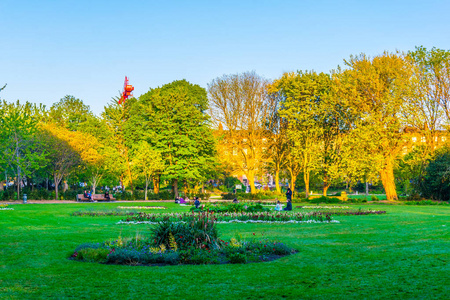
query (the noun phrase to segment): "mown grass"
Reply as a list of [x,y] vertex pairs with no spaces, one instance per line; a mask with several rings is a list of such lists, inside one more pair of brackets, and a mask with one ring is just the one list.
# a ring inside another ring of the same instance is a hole
[[[14,205],[15,211],[0,211],[0,299],[72,298],[81,299],[182,299],[212,298],[221,299],[279,299],[283,298],[302,299],[375,299],[408,298],[445,299],[449,294],[449,223],[450,207],[432,207],[379,205],[362,207],[388,211],[386,215],[348,216],[335,217],[341,224],[291,224],[287,225],[219,224],[223,238],[231,238],[238,232],[245,238],[253,237],[254,232],[258,238],[278,239],[298,249],[300,253],[271,262],[241,265],[183,266],[151,267],[107,265],[67,260],[68,255],[78,245],[87,242],[100,242],[121,236],[134,236],[137,231],[142,235],[150,231],[147,225],[114,225],[122,217],[81,217],[69,216],[73,211],[83,209],[110,209],[125,204],[121,203],[51,204]],[[186,211],[187,207],[164,203],[171,211]],[[155,203],[130,203],[125,206],[138,205],[158,205]]]

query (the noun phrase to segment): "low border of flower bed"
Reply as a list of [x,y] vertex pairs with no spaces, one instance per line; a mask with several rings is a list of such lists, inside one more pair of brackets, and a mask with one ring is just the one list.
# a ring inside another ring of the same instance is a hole
[[[253,220],[243,220],[245,221],[237,220],[231,220],[227,221],[215,221],[215,223],[219,224],[240,223],[255,223],[276,224],[290,224],[311,223],[339,223],[341,222],[337,220],[323,221],[312,220],[302,221],[291,220],[287,221],[275,221]],[[144,221],[124,221],[120,221],[115,224],[120,225],[132,225],[145,224],[154,225],[159,223],[160,222]],[[181,223],[185,223],[187,222],[181,221],[178,222]]]
[[121,209],[167,209],[167,207],[161,206],[119,206],[116,208]]
[[0,210],[14,210],[14,208],[9,208],[5,207],[7,208],[0,208]]

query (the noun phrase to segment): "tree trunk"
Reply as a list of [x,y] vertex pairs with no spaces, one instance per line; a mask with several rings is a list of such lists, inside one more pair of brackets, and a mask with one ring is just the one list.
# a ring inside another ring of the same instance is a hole
[[309,188],[310,176],[309,172],[304,172],[303,175],[305,185],[305,189],[306,199],[310,198],[309,197]]
[[275,181],[276,189],[277,193],[281,193],[281,188],[279,182],[279,174],[280,172],[278,168],[275,172]]
[[398,197],[396,191],[394,173],[393,175],[393,170],[392,161],[388,158],[383,168],[380,172],[380,175],[382,183],[386,193],[387,200],[391,201],[396,200],[398,200]]
[[19,202],[20,196],[20,167],[18,167],[17,180],[16,179],[17,185],[17,199]]
[[152,177],[153,183],[153,189],[155,194],[158,194],[159,193],[160,185],[160,175],[156,175],[158,176],[154,176]]
[[146,183],[145,190],[145,200],[148,200],[148,187],[149,179],[147,176],[145,179]]
[[248,171],[248,173],[246,174],[248,174],[247,178],[251,189],[251,193],[256,193],[256,190],[254,180],[254,172],[252,171]]
[[368,196],[369,194],[369,185],[366,179],[365,186],[365,195]]
[[327,197],[325,196],[327,196],[327,191],[330,186],[329,180],[327,175],[324,176],[323,185],[323,196]]
[[54,178],[55,190],[55,200],[58,200],[58,184],[57,177],[55,174]]
[[325,196],[326,198],[327,194],[327,191],[330,185],[328,184],[326,185],[324,185],[323,190],[323,196]]
[[173,182],[173,188],[174,196],[177,197],[179,196],[178,191],[178,179],[174,179]]

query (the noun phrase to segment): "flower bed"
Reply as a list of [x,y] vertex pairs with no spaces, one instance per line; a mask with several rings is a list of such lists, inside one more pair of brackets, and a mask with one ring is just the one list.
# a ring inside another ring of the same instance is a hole
[[305,209],[350,209],[350,207],[348,206],[296,206],[296,208]]
[[[317,214],[336,215],[340,216],[353,215],[366,215],[375,214],[377,215],[381,214],[385,214],[388,212],[384,211],[366,210],[359,209],[359,210],[352,211],[340,210],[323,212],[319,211],[313,212]],[[302,207],[295,207],[298,208],[304,208]]]
[[240,212],[260,212],[269,211],[270,209],[264,206],[260,203],[208,203],[202,205],[198,208],[193,207],[189,210],[196,212],[208,211],[218,213],[235,212],[233,213]]
[[0,204],[0,210],[14,210],[14,208],[8,207],[8,204]]
[[[216,221],[217,224],[239,223],[254,223],[275,224],[290,224],[311,223],[340,223],[340,222],[336,220],[324,221],[318,221],[314,220],[302,221],[291,220],[287,221],[275,221],[253,220],[249,220],[243,221],[235,219],[236,220],[222,221]],[[135,225],[140,224],[149,224],[151,225],[158,224],[158,222],[146,221],[120,221],[116,224],[120,225],[123,224],[128,224],[126,225],[133,224]],[[183,221],[178,221],[181,223],[186,223]]]
[[239,235],[227,242],[218,238],[219,233],[215,226],[216,222],[212,214],[196,214],[194,218],[188,222],[174,222],[167,220],[158,223],[152,230],[152,234],[148,237],[138,236],[128,239],[123,239],[119,236],[117,240],[93,244],[84,244],[76,248],[70,258],[74,260],[112,264],[137,265],[167,265],[190,264],[213,264],[259,262],[274,260],[280,257],[298,252],[279,241],[261,240],[245,240]]
[[167,209],[167,207],[161,206],[120,206],[116,208],[120,209]]
[[[275,212],[267,212],[253,213],[249,212],[227,213],[209,213],[211,218],[218,222],[254,221],[284,222],[291,221],[305,221],[328,222],[332,220],[330,214],[321,212],[297,213]],[[122,222],[141,222],[145,221],[152,222],[158,222],[168,220],[178,222],[182,221],[184,222],[188,222],[200,215],[208,214],[208,212],[194,213],[196,212],[186,213],[165,213],[161,214],[155,213],[146,213],[142,212],[122,220]]]

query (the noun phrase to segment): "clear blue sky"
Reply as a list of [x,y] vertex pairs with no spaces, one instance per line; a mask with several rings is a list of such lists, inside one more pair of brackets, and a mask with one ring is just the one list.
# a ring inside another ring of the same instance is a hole
[[218,76],[253,70],[269,79],[280,77],[283,72],[308,69],[326,72],[333,69],[351,54],[365,53],[375,55],[384,51],[411,50],[417,45],[450,49],[450,1],[421,0],[357,1],[282,1],[246,0],[230,1],[95,1],[41,1],[0,0],[0,85],[7,83],[7,88],[0,93],[0,97],[8,101],[25,100],[50,106],[65,95],[72,95],[83,100],[98,114],[103,108],[122,88],[125,74],[135,87],[135,97],[151,88],[182,78],[205,87],[210,81]]

